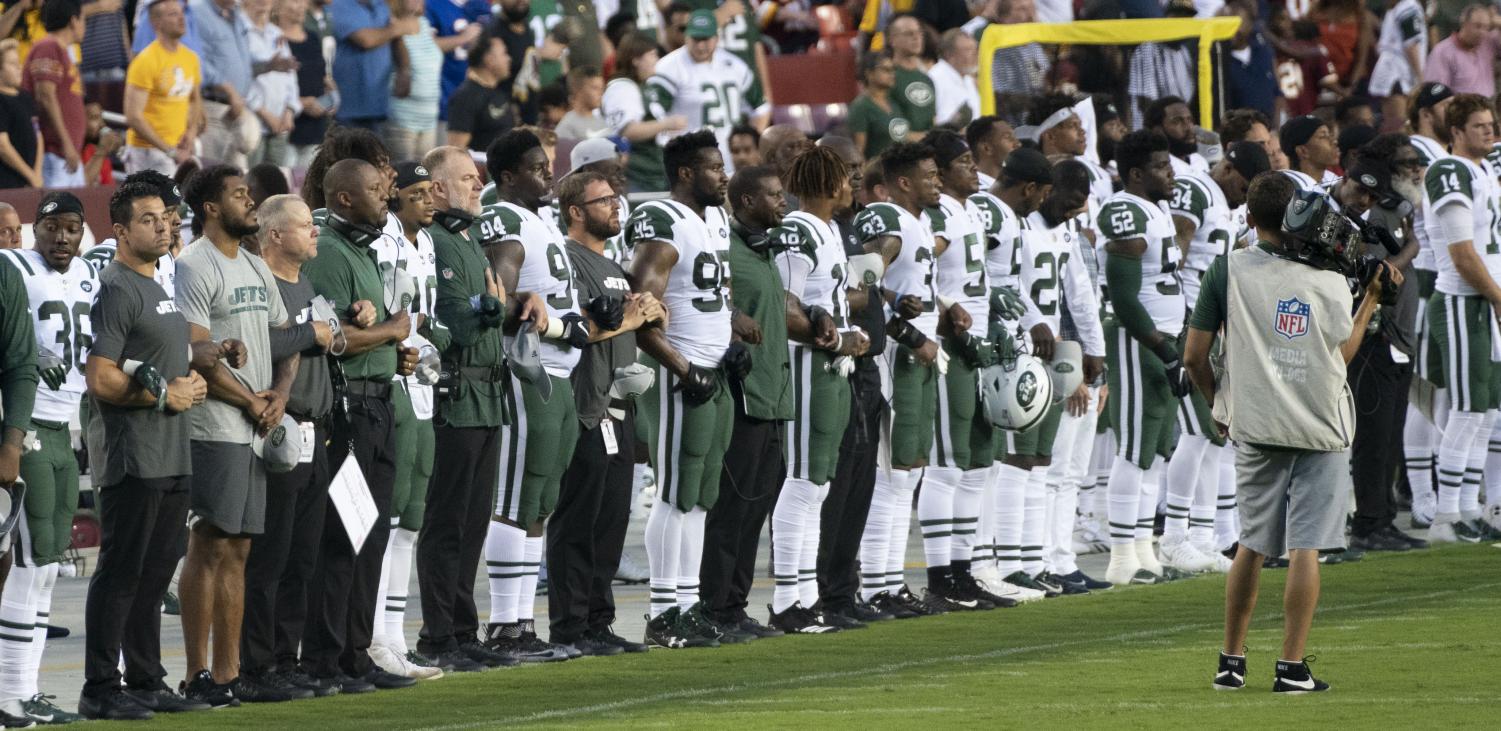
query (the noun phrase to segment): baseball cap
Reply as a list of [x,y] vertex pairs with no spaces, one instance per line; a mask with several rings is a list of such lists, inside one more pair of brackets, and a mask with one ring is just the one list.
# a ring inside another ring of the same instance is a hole
[[1312,138],[1319,128],[1327,126],[1321,118],[1313,115],[1302,115],[1288,120],[1282,126],[1279,133],[1281,145],[1284,150],[1292,151],[1298,146],[1305,144]]
[[1355,163],[1347,173],[1345,177],[1353,180],[1379,197],[1383,197],[1391,191],[1391,183],[1390,174],[1384,165],[1364,160]]
[[1052,183],[1051,171],[1052,165],[1040,151],[1027,147],[1020,147],[1010,152],[1003,165],[1003,177],[1014,180],[1044,184]]
[[298,423],[289,415],[284,414],[280,423],[267,432],[264,436],[256,436],[251,443],[254,454],[263,460],[266,471],[272,474],[281,474],[291,471],[299,463],[302,445]]
[[37,221],[47,217],[60,215],[75,214],[82,217],[84,213],[83,204],[76,196],[67,192],[58,191],[48,193],[39,201],[36,216]]
[[1096,120],[1097,124],[1102,125],[1106,123],[1120,118],[1120,114],[1115,105],[1111,102],[1107,102],[1101,103],[1096,101]]
[[1190,18],[1196,15],[1197,11],[1193,0],[1169,0],[1165,5],[1163,9],[1163,16],[1171,18]]
[[705,39],[715,37],[718,31],[717,22],[712,10],[700,9],[692,12],[687,23],[686,36],[693,39]]
[[1263,172],[1270,170],[1270,161],[1261,143],[1246,141],[1241,141],[1232,144],[1226,152],[1226,156],[1232,166],[1245,180],[1250,181]]
[[398,190],[423,182],[431,181],[429,170],[419,162],[402,162],[395,165],[396,175],[396,186]]
[[1436,82],[1424,83],[1415,100],[1415,108],[1422,109],[1431,107],[1454,95],[1453,90],[1444,84]]
[[1376,138],[1378,134],[1375,128],[1367,125],[1356,125],[1342,129],[1338,138],[1338,147],[1342,156],[1351,150],[1362,147]]
[[543,366],[540,356],[540,339],[533,322],[529,320],[523,322],[514,337],[508,339],[506,351],[507,360],[511,370],[518,378],[536,387],[544,403],[550,399],[552,389],[550,379]]
[[575,172],[584,166],[601,161],[618,159],[618,155],[616,143],[610,139],[602,137],[587,139],[575,145],[570,154],[570,173]]

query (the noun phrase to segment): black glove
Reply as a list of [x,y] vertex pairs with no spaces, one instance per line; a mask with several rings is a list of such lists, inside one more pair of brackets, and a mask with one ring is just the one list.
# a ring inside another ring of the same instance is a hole
[[622,327],[624,316],[624,304],[622,299],[606,295],[601,295],[588,302],[585,308],[594,324],[606,331],[612,331]]
[[674,390],[681,392],[685,401],[691,405],[701,405],[712,399],[717,392],[719,386],[718,381],[713,370],[696,365],[690,363],[688,372],[680,378],[678,383]]
[[750,373],[752,366],[752,358],[749,348],[742,342],[736,341],[729,344],[721,363],[728,376],[735,381],[742,381]]
[[489,294],[481,294],[475,303],[475,311],[483,318],[485,326],[498,327],[503,322],[505,313],[504,305],[499,298]]
[[1154,352],[1164,365],[1170,391],[1175,398],[1181,398],[1189,395],[1192,389],[1192,384],[1183,369],[1181,359],[1171,339],[1165,338],[1162,342],[1154,348]]
[[570,312],[560,317],[563,327],[563,333],[560,339],[575,349],[582,349],[588,345],[590,335],[588,325],[582,315]]

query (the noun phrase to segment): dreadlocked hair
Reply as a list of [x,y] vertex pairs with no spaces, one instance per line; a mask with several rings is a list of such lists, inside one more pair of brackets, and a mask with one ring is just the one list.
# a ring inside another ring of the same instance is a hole
[[311,209],[326,208],[323,180],[326,172],[334,164],[345,159],[359,159],[377,167],[391,162],[389,152],[380,138],[372,132],[362,128],[335,126],[329,130],[308,168],[301,191],[301,196]]
[[850,171],[843,159],[829,147],[812,147],[795,158],[787,175],[786,185],[788,192],[799,198],[814,198],[825,199],[835,197],[842,184],[849,178]]

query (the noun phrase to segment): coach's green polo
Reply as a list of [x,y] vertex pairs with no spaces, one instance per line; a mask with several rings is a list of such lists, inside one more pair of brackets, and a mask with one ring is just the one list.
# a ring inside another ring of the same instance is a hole
[[[303,264],[302,273],[308,278],[316,292],[331,301],[336,311],[343,314],[354,302],[365,300],[375,304],[377,322],[384,322],[388,317],[380,303],[384,302],[384,289],[375,251],[368,246],[358,246],[328,226],[322,226],[318,239],[318,256]],[[363,353],[340,357],[344,377],[349,380],[361,379],[390,381],[396,373],[397,355],[395,343],[386,343]]]
[[14,428],[22,432],[29,430],[39,376],[36,365],[37,348],[26,286],[19,271],[13,267],[0,265],[0,402],[3,406],[3,426],[0,430],[1,439],[6,428]]
[[[504,363],[502,334],[499,327],[485,326],[472,304],[473,298],[486,293],[485,273],[488,263],[478,243],[478,225],[471,228],[470,238],[455,234],[436,224],[427,229],[434,242],[437,276],[435,313],[437,318],[449,330],[452,340],[444,351],[444,363],[453,363],[465,369],[495,367],[498,374]],[[503,382],[489,382],[473,374],[461,378],[454,395],[437,401],[438,423],[455,427],[496,427],[503,424]]]
[[759,323],[762,336],[760,345],[749,345],[752,357],[752,368],[744,383],[746,415],[752,418],[765,420],[791,420],[794,414],[790,384],[789,357],[786,318],[786,293],[782,279],[768,248],[764,253],[758,253],[745,244],[746,230],[737,219],[732,221],[729,258],[732,281],[731,298],[733,306]]

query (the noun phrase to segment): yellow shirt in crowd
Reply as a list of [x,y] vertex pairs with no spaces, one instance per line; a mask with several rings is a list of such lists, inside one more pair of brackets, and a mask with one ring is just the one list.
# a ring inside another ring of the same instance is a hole
[[[200,58],[191,50],[181,43],[174,52],[166,51],[158,41],[152,41],[131,63],[127,72],[127,85],[148,91],[149,95],[144,112],[144,119],[166,143],[176,145],[186,131],[192,91],[201,84]],[[149,143],[130,130],[127,136],[127,143],[132,146],[149,147]]]

